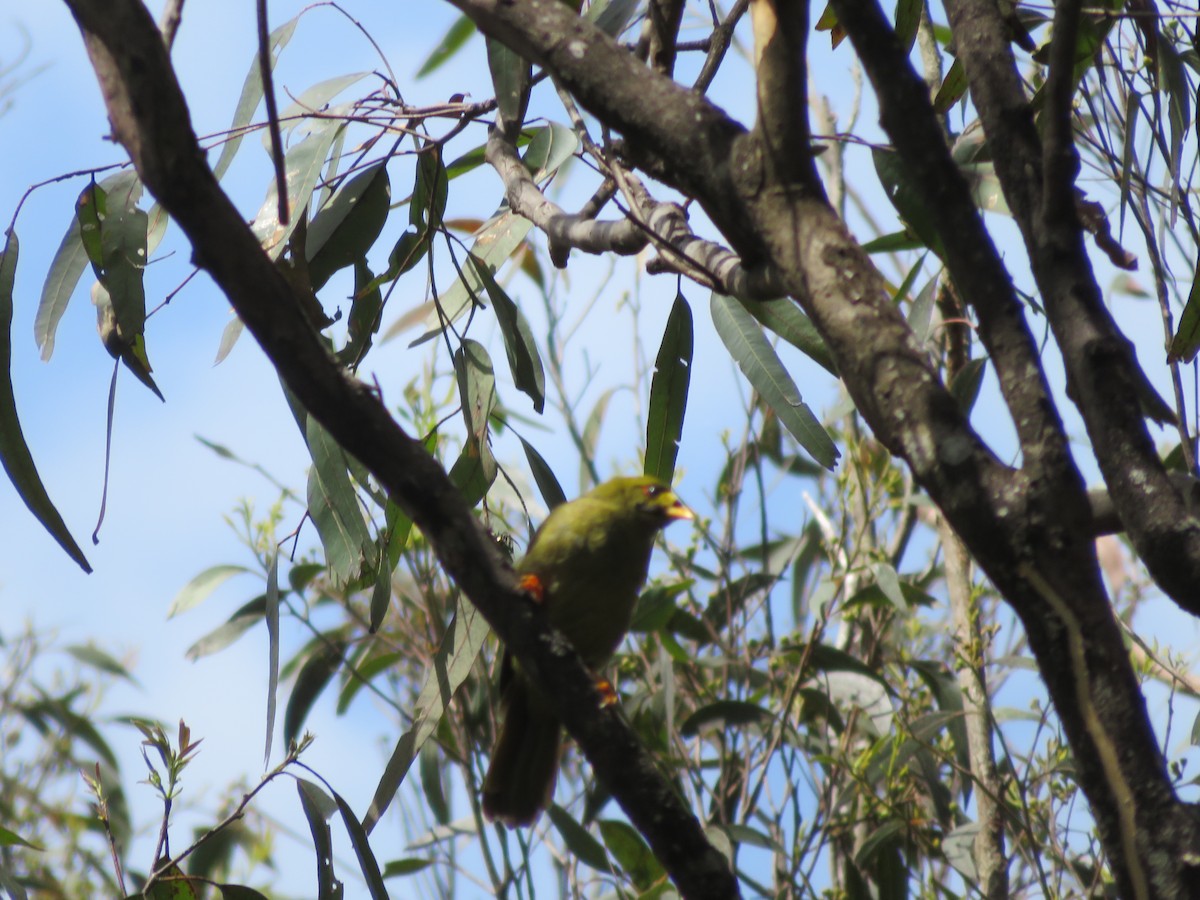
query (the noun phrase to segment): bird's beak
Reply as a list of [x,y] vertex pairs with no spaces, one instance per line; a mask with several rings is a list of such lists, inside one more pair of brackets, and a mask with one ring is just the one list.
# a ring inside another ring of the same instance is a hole
[[665,510],[668,520],[694,520],[695,516],[693,512],[680,501],[676,498],[675,502]]

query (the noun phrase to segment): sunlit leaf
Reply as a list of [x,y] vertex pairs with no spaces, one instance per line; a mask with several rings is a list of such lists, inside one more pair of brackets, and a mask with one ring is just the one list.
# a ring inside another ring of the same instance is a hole
[[709,307],[718,334],[743,373],[788,430],[815,461],[831,470],[840,454],[827,433],[802,399],[794,382],[752,318],[736,300],[714,293]]
[[[215,178],[221,179],[232,162],[243,140],[245,127],[249,124],[263,96],[262,71],[257,51],[250,64],[229,130],[232,137],[223,144],[221,153],[213,170]],[[299,21],[298,15],[272,31],[268,38],[270,69],[274,69],[281,51],[290,40]]]
[[474,23],[468,16],[460,16],[452,25],[418,70],[415,77],[420,79],[433,72],[453,56],[477,32]]

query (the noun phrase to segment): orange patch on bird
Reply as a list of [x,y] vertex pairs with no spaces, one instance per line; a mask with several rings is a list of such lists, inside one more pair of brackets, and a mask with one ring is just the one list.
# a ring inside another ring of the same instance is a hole
[[520,576],[517,586],[519,590],[529,595],[535,604],[540,605],[544,603],[545,599],[545,588],[541,580],[537,575],[531,573],[527,573]]

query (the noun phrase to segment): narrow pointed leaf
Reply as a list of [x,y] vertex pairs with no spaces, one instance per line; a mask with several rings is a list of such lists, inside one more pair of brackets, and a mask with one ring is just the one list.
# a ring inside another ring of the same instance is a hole
[[13,292],[20,244],[14,230],[7,232],[4,252],[0,257],[0,461],[19,496],[33,514],[68,555],[87,573],[92,569],[50,498],[38,473],[19,421],[11,378],[11,327],[13,312]]
[[754,320],[735,300],[713,293],[711,300],[711,313],[717,332],[732,356],[755,389],[805,450],[821,465],[832,470],[840,454],[830,437],[803,400],[795,384]]
[[[257,52],[251,62],[229,129],[233,136],[223,144],[221,153],[213,170],[215,178],[221,179],[236,155],[244,136],[243,130],[250,122],[263,96],[263,88],[259,58]],[[299,20],[297,16],[270,32],[268,40],[270,66],[273,71],[281,51],[292,38]]]
[[516,387],[531,398],[536,412],[540,415],[544,409],[545,393],[545,379],[543,367],[529,323],[515,303],[497,282],[486,264],[472,255],[470,261],[482,283],[491,302],[500,327],[510,371]]
[[546,461],[536,449],[522,438],[520,440],[533,476],[544,501],[550,510],[566,501],[565,494],[552,470]]
[[454,55],[476,32],[474,22],[466,16],[461,16],[452,25],[435,48],[424,61],[416,74],[416,78],[420,79],[433,72]]
[[690,306],[681,294],[676,297],[669,315],[656,359],[649,397],[644,473],[669,484],[673,477],[687,404],[693,352],[693,326]]
[[376,241],[387,219],[391,195],[389,178],[385,163],[381,162],[362,171],[344,183],[320,210],[308,226],[306,234],[306,251],[310,283],[314,291],[319,290],[334,273],[363,259]]
[[386,766],[363,822],[367,834],[374,828],[400,787],[417,754],[438,725],[451,699],[471,670],[489,632],[489,626],[474,606],[460,597],[454,619],[432,661],[414,709],[411,727],[401,736]]

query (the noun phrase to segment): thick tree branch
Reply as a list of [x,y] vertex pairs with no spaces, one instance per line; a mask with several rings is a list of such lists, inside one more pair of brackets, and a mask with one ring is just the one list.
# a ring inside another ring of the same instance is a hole
[[[760,131],[748,136],[694,94],[644,68],[591,26],[565,13],[562,5],[526,0],[451,0],[486,32],[510,42],[524,56],[548,68],[597,118],[624,133],[632,162],[654,167],[655,175],[696,197],[742,256],[757,249],[778,272],[787,293],[801,303],[823,335],[857,407],[882,442],[907,463],[994,583],[1020,616],[1076,757],[1079,773],[1122,890],[1136,896],[1146,884],[1155,896],[1181,896],[1200,889],[1200,821],[1174,794],[1100,576],[1089,527],[1081,527],[1077,508],[1063,510],[990,455],[942,384],[903,318],[887,298],[882,278],[826,202],[806,169],[775,158]],[[787,24],[771,31],[793,59],[802,59],[804,34]],[[801,21],[803,4],[779,1],[779,20]],[[803,131],[788,124],[768,139]],[[667,112],[686,110],[683,121]]]
[[128,150],[142,180],[190,239],[197,263],[207,270],[276,366],[284,382],[345,449],[360,460],[423,531],[447,571],[552,698],[558,714],[603,781],[647,840],[685,897],[731,897],[738,887],[723,856],[706,841],[702,830],[614,708],[598,709],[592,676],[561,638],[557,638],[513,585],[513,579],[439,464],[399,428],[370,389],[338,368],[307,323],[292,292],[213,177],[191,127],[188,111],[153,19],[137,0],[66,0],[81,30],[101,85],[115,137]]
[[648,272],[680,272],[706,286],[728,295],[751,301],[779,299],[784,292],[776,273],[768,267],[747,270],[736,255],[721,245],[700,238],[689,228],[686,212],[678,204],[657,202],[640,185],[636,187],[642,218],[600,222],[583,214],[568,213],[548,198],[536,184],[512,143],[496,130],[491,130],[485,150],[485,158],[501,178],[510,208],[526,218],[547,235],[550,256],[556,266],[565,267],[570,249],[593,253],[636,254],[653,241],[662,254],[648,264]]
[[890,24],[877,3],[835,0],[834,7],[866,70],[879,99],[882,125],[891,139],[938,232],[946,253],[947,265],[960,296],[977,312],[980,339],[993,363],[1020,442],[1024,463],[1058,479],[1068,478],[1077,508],[1082,498],[1082,483],[1072,464],[1065,434],[1053,403],[1037,349],[1007,271],[985,227],[966,181],[950,154],[931,104],[927,85],[913,69]]
[[[1200,616],[1200,525],[1167,475],[1145,425],[1145,414],[1162,415],[1163,407],[1136,361],[1131,344],[1120,332],[1104,304],[1088,258],[1072,195],[1067,202],[1076,166],[1069,118],[1075,39],[1069,2],[1057,6],[1065,31],[1055,27],[1046,114],[1047,146],[1043,147],[1004,29],[1003,20],[993,0],[957,0],[946,4],[958,48],[1007,201],[1022,232],[1038,288],[1067,369],[1069,393],[1081,411],[1097,460],[1128,534],[1158,585],[1182,607]],[[1050,160],[1056,180],[1047,193],[1046,160]]]

